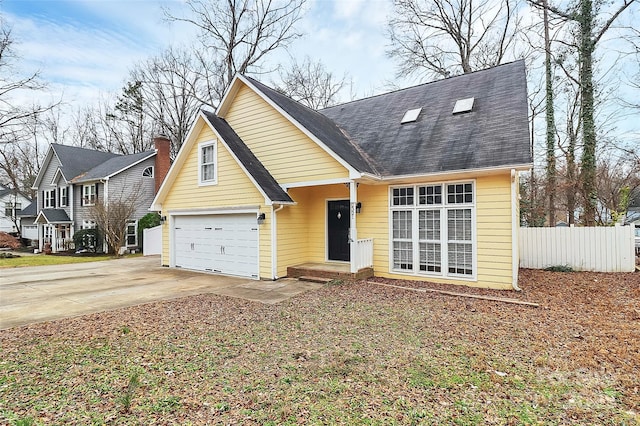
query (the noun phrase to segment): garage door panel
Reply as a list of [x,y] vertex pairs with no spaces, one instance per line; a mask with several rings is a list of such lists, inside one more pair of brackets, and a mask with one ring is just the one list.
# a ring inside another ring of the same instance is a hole
[[254,214],[228,214],[223,215],[176,216],[174,222],[174,238],[175,260],[176,266],[184,268],[257,278],[259,266],[258,249],[258,228]]

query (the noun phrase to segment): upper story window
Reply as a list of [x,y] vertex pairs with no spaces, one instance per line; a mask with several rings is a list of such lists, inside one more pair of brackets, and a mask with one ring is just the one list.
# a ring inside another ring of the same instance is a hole
[[8,217],[13,218],[17,216],[21,211],[22,205],[21,203],[16,203],[15,206],[12,202],[9,202],[5,203],[5,216]]
[[62,207],[67,207],[69,202],[68,197],[68,187],[63,187],[59,188],[59,206]]
[[217,145],[215,141],[211,142],[206,142],[199,144],[199,184],[204,185],[217,184]]
[[97,196],[97,189],[95,183],[90,185],[83,185],[82,190],[82,206],[91,206],[95,205],[96,200]]
[[43,191],[43,207],[46,208],[55,208],[55,189],[51,189],[53,190],[47,190]]
[[145,177],[153,178],[154,176],[154,168],[153,166],[149,166],[143,170],[142,176]]

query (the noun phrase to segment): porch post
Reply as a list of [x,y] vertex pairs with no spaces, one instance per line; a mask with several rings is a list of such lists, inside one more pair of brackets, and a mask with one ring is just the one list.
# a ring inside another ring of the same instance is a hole
[[357,265],[358,263],[356,258],[357,254],[357,239],[356,216],[357,190],[357,183],[351,180],[350,185],[350,226],[349,231],[350,253],[350,273],[357,273]]

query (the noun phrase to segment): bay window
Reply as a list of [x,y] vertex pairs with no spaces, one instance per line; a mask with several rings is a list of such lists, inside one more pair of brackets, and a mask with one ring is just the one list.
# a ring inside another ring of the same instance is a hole
[[405,273],[441,276],[453,276],[471,278],[475,277],[474,247],[475,243],[475,200],[473,182],[435,184],[392,187],[390,191],[390,202],[392,253],[392,270]]

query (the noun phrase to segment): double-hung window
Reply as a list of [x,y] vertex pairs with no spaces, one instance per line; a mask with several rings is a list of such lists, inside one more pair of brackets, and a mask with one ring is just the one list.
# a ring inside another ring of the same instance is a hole
[[96,200],[97,196],[96,187],[95,183],[90,185],[83,185],[82,190],[82,206],[91,206],[95,205]]
[[475,239],[475,199],[473,182],[445,183],[392,187],[390,191],[391,235],[392,243],[391,250],[392,270],[398,272],[442,276],[475,277],[474,251]]
[[215,141],[210,142],[206,142],[199,144],[199,160],[198,164],[199,168],[198,172],[199,174],[199,183],[202,185],[212,185],[217,183],[217,145]]
[[47,190],[43,191],[43,204],[44,208],[55,208],[55,189],[51,189],[53,190]]
[[59,190],[59,206],[62,207],[67,207],[68,205],[68,187],[60,187]]

